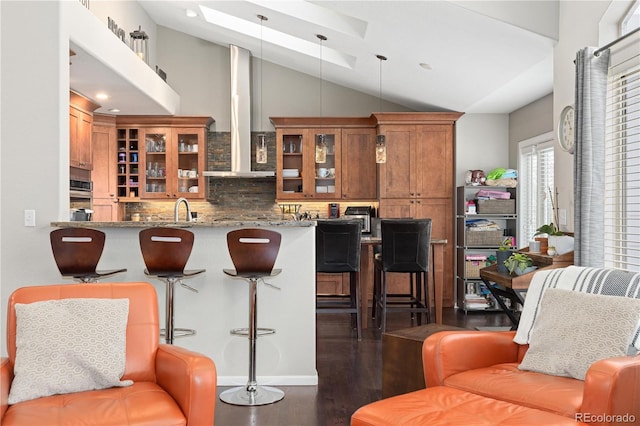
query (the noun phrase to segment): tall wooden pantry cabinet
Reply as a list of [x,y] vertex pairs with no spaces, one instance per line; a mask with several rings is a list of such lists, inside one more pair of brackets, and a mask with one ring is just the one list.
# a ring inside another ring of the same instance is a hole
[[[444,306],[453,306],[454,302],[455,250],[454,212],[455,190],[455,123],[462,114],[457,112],[432,112],[428,113],[374,113],[378,126],[378,133],[386,136],[386,162],[378,165],[378,178],[379,216],[383,218],[432,218],[432,239],[447,239],[444,251],[445,261],[444,291],[443,300]],[[394,277],[390,285],[390,292],[405,292],[409,282],[404,281],[407,277]]]

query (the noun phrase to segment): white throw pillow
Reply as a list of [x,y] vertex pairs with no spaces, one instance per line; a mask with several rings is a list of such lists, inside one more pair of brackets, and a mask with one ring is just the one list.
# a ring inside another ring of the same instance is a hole
[[568,290],[549,288],[544,293],[532,330],[529,348],[519,368],[553,375],[569,377],[584,380],[587,370],[596,361],[613,357],[625,356],[640,318],[640,300],[623,297],[584,293]]
[[99,299],[84,298],[43,301],[27,304],[16,304],[16,357],[14,369],[14,378],[7,403],[11,404],[46,396],[120,386],[128,386],[132,384],[131,380],[120,381],[125,369],[126,333],[129,305],[129,299]]

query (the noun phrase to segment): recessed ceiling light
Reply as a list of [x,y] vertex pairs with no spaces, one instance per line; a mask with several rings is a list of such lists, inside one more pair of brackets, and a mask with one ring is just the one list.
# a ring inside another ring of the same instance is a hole
[[185,12],[186,16],[192,18],[197,16],[197,14],[194,10],[190,9],[186,9]]
[[116,113],[121,111],[120,110],[116,108],[113,108],[108,110],[110,112]]
[[420,63],[419,66],[426,70],[432,70],[432,66],[430,64],[424,63]]
[[100,100],[105,100],[109,98],[109,95],[105,93],[101,92],[96,94],[96,98]]

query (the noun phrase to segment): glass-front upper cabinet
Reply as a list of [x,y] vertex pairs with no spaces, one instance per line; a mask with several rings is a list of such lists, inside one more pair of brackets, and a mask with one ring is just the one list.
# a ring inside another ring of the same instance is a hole
[[143,161],[145,180],[145,184],[141,189],[141,198],[153,198],[172,199],[181,197],[194,198],[203,198],[204,194],[203,181],[204,158],[202,147],[203,143],[202,130],[197,128],[148,128],[140,130],[144,135],[145,152]]
[[199,129],[177,129],[173,142],[176,146],[174,151],[177,152],[177,161],[174,166],[174,188],[176,188],[178,197],[190,197],[195,196],[200,198],[203,193],[203,178],[202,174],[204,167],[204,155],[200,155],[201,138]]
[[214,121],[211,117],[201,116],[119,116],[117,120],[118,154],[118,197],[153,199],[175,199],[182,197],[193,199],[205,199],[204,173],[205,168],[207,135],[209,127]]
[[141,192],[141,196],[147,198],[166,198],[167,186],[167,173],[168,163],[167,152],[168,144],[171,138],[170,129],[157,129],[151,128],[149,129],[144,129],[144,140],[145,152],[143,165],[145,172],[145,184]]
[[302,199],[306,198],[323,199],[333,199],[340,198],[339,170],[340,160],[340,129],[277,129],[277,199]]

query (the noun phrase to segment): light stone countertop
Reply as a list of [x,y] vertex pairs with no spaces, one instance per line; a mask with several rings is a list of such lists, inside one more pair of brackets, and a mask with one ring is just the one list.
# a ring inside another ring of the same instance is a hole
[[50,222],[52,227],[100,228],[136,228],[159,227],[203,228],[236,227],[269,227],[273,226],[292,227],[309,227],[316,226],[317,222],[314,220],[305,220],[301,221],[272,219],[240,219],[236,220],[218,220],[205,222],[167,221],[137,221],[104,222],[84,221]]

